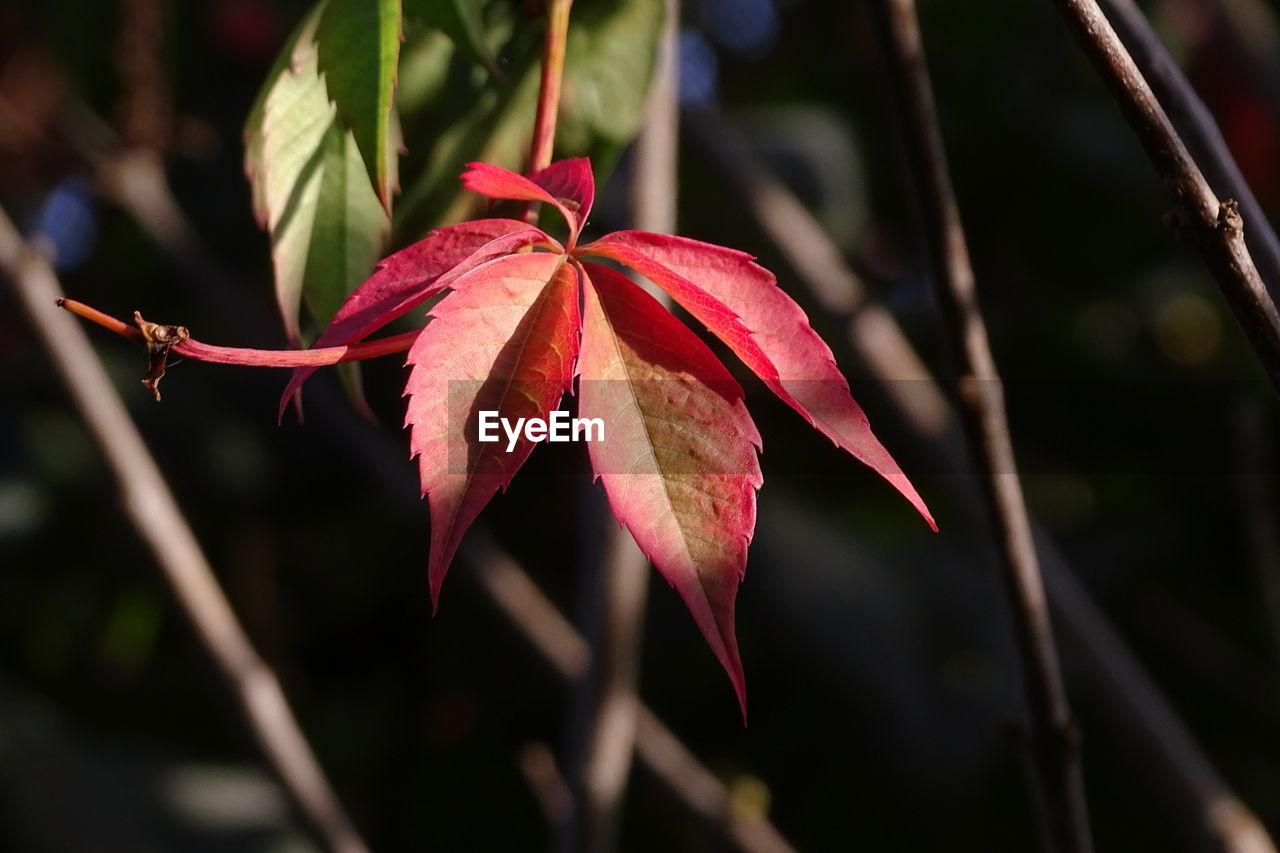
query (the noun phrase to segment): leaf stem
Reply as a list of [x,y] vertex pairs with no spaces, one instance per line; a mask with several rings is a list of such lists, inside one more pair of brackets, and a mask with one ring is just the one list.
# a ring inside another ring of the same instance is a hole
[[145,342],[142,332],[137,327],[102,312],[92,307],[73,299],[60,298],[55,301],[57,306],[106,328],[122,336],[138,342]]
[[[330,365],[338,363],[363,360],[405,351],[411,347],[419,332],[412,331],[390,337],[348,345],[307,349],[270,350],[212,345],[188,337],[173,345],[172,352],[197,360],[225,364],[287,368]],[[70,299],[58,299],[58,306],[127,338],[139,342],[146,342],[143,332],[137,327],[80,302]]]
[[394,336],[350,345],[296,350],[269,350],[220,346],[208,344],[190,338],[174,346],[173,352],[201,361],[237,365],[293,368],[297,367],[320,366],[365,360],[408,350],[419,335],[418,330]]
[[569,16],[572,0],[549,0],[547,15],[547,25],[538,102],[527,174],[532,175],[550,165],[551,161],[562,85]]

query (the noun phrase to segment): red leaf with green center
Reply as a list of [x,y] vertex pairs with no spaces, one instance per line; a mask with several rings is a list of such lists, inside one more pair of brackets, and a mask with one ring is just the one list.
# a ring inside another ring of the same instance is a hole
[[755,522],[756,491],[763,481],[756,454],[761,439],[742,401],[741,389],[707,346],[642,289],[612,270],[587,263],[578,414],[584,418],[601,418],[606,425],[604,441],[587,444],[594,472],[603,483],[612,510],[662,575],[677,589],[733,684],[745,716],[745,681],[734,631],[734,604]]
[[432,318],[412,346],[407,360],[413,367],[405,392],[410,397],[405,425],[411,427],[411,453],[418,458],[422,488],[428,499],[432,524],[428,575],[433,605],[437,605],[443,578],[467,528],[500,487],[505,490],[535,444],[521,434],[509,451],[507,441],[479,442],[478,418],[480,411],[491,411],[515,424],[517,418],[546,418],[571,384],[580,337],[579,289],[576,271],[558,254],[532,253],[507,256],[459,277],[453,285],[456,289],[429,312]]
[[[419,241],[389,256],[379,263],[372,276],[349,295],[315,343],[315,347],[337,346],[360,340],[406,313],[441,291],[460,275],[482,264],[507,255],[520,248],[551,239],[539,230],[512,219],[491,219],[467,222],[435,230]],[[278,414],[281,418],[293,394],[315,371],[314,367],[295,371],[281,398]]]
[[[926,505],[895,461],[871,431],[866,416],[850,394],[848,383],[837,367],[832,352],[811,327],[802,309],[778,287],[774,276],[742,252],[686,238],[635,231],[615,232],[579,250],[585,254],[600,254],[635,268],[669,293],[729,346],[766,384],[837,445],[872,468],[897,488],[936,531],[935,523]],[[744,342],[737,324],[725,320],[724,311],[731,312],[752,335]],[[690,291],[699,291],[713,301],[709,303]],[[769,366],[761,370],[760,355],[767,359]]]

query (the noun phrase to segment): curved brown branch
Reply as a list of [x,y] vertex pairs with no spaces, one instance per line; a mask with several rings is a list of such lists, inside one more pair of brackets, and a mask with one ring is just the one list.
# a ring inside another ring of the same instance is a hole
[[1280,393],[1280,313],[1262,281],[1244,240],[1243,223],[1236,200],[1217,198],[1144,77],[1095,0],[1055,0],[1076,37],[1117,102],[1175,202],[1179,231],[1196,246],[1276,390]]
[[[637,706],[636,755],[638,762],[675,796],[678,801],[731,848],[749,853],[794,853],[794,849],[766,818],[746,816],[733,809],[728,790],[646,706]],[[475,578],[492,605],[528,640],[535,651],[563,680],[573,681],[584,676],[590,663],[590,650],[587,644],[514,560],[480,530],[474,528],[461,552],[473,565]]]
[[990,349],[974,286],[974,277],[934,107],[914,0],[879,0],[872,4],[886,55],[916,202],[923,221],[935,293],[941,309],[944,332],[954,363],[961,419],[974,463],[981,476],[985,497],[1002,557],[1005,585],[1013,619],[1030,723],[1029,744],[1050,849],[1062,853],[1084,853],[1092,848],[1081,778],[1076,730],[1063,685],[1037,557],[1022,492],[1004,408],[1002,386]]
[[1100,0],[1103,9],[1113,24],[1196,159],[1201,164],[1215,190],[1237,200],[1244,220],[1245,239],[1273,296],[1280,291],[1280,241],[1248,184],[1241,173],[1213,117],[1151,27],[1146,17],[1133,0]]
[[[968,514],[982,503],[955,433],[955,419],[943,394],[892,315],[870,297],[815,218],[760,161],[737,131],[711,114],[685,112],[684,127],[739,198],[812,296],[826,311],[838,318],[850,315],[849,342],[873,380],[885,384],[907,431],[954,489],[953,504]],[[1077,664],[1081,682],[1104,711],[1103,720],[1117,732],[1116,738],[1143,759],[1139,766],[1147,769],[1146,783],[1161,789],[1184,835],[1204,839],[1203,849],[1215,853],[1275,853],[1276,849],[1261,824],[1224,781],[1166,697],[1086,591],[1052,538],[1037,527],[1035,532],[1051,608],[1062,635],[1063,654]],[[858,318],[875,317],[870,326]]]
[[48,263],[27,246],[6,216],[0,213],[0,266],[10,280],[36,332],[42,340],[120,486],[126,513],[157,561],[162,574],[203,646],[210,654],[268,762],[282,784],[305,826],[324,849],[341,853],[364,853],[367,849],[332,790],[297,723],[273,671],[261,660],[238,622],[188,524],[80,326],[54,305],[62,291]]

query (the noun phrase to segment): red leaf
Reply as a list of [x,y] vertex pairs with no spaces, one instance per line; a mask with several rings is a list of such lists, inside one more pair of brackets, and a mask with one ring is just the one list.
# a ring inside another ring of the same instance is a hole
[[[933,529],[937,529],[929,510],[889,452],[872,433],[867,418],[853,398],[829,348],[811,327],[802,309],[777,286],[775,277],[745,253],[692,239],[634,231],[613,232],[579,251],[609,257],[636,269],[665,290],[727,344],[776,393],[840,447],[878,472],[911,502]],[[726,313],[736,315],[741,326],[725,320]],[[743,341],[740,326],[752,331],[749,340]],[[773,369],[762,368],[761,355]],[[700,299],[690,291],[701,291],[705,297]]]
[[733,684],[745,716],[745,681],[734,631],[734,604],[755,522],[756,491],[763,481],[756,455],[761,439],[743,404],[741,388],[702,341],[639,287],[612,270],[588,263],[578,407],[581,418],[601,418],[606,425],[605,441],[587,443],[595,474],[603,483],[612,510],[662,575],[677,589]]
[[464,187],[493,199],[508,199],[550,203],[558,209],[571,229],[569,244],[575,243],[581,227],[577,217],[561,200],[527,177],[496,166],[474,162],[468,164],[468,169],[461,176]]
[[575,227],[575,235],[583,229],[593,206],[595,189],[589,158],[572,158],[555,162],[532,177],[533,181],[554,197],[559,199],[574,211],[576,223],[570,223],[571,227]]
[[454,284],[455,289],[430,311],[433,318],[416,340],[407,360],[414,366],[405,390],[410,398],[405,425],[412,427],[411,452],[418,457],[422,488],[428,498],[432,523],[428,576],[433,606],[437,606],[442,580],[467,528],[500,487],[505,490],[535,444],[522,435],[508,453],[506,437],[493,444],[478,441],[477,415],[486,409],[508,419],[546,417],[571,384],[579,343],[580,318],[577,274],[561,254],[529,253],[505,257],[463,275]]
[[[646,253],[614,240],[617,234],[625,235],[629,232],[616,232],[579,249],[579,253],[597,255],[617,261],[643,274],[664,290],[734,351],[768,386],[793,407],[800,407],[783,386],[775,366],[737,314],[721,301],[697,285],[654,260]],[[654,235],[650,235],[663,239],[677,239]]]
[[[550,238],[525,223],[509,219],[490,219],[467,222],[434,230],[421,240],[387,257],[379,263],[371,277],[349,295],[313,346],[324,347],[347,344],[361,339],[408,312],[449,285],[453,279],[483,263],[508,254],[516,249]],[[289,400],[317,368],[302,368],[294,372],[281,398],[278,416],[282,418]]]

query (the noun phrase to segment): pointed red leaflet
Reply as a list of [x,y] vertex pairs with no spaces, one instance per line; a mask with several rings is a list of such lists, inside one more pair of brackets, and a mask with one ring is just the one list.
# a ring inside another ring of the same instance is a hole
[[763,481],[756,454],[761,440],[742,400],[741,389],[707,346],[647,293],[619,273],[587,263],[579,397],[579,416],[602,418],[607,425],[604,441],[587,444],[594,471],[603,484],[612,510],[660,572],[677,589],[733,684],[746,718],[745,681],[734,631],[734,604],[755,522],[756,491]]
[[437,605],[444,576],[467,528],[497,491],[506,488],[534,447],[523,435],[509,453],[504,435],[495,444],[478,441],[477,415],[482,410],[495,411],[512,422],[519,418],[545,418],[571,384],[579,343],[580,317],[577,273],[560,254],[534,253],[507,256],[459,277],[452,292],[430,311],[433,319],[420,334],[408,356],[413,368],[405,392],[410,398],[405,425],[411,427],[411,454],[418,457],[422,488],[428,499],[431,518],[431,545],[428,574],[433,606]]
[[577,207],[574,211],[576,224],[571,222],[570,226],[578,233],[584,228],[594,203],[595,186],[589,160],[585,158],[574,158],[555,162],[532,177],[532,181],[545,190],[555,198],[570,201]]
[[[853,398],[829,348],[811,327],[802,309],[777,286],[775,276],[753,262],[749,254],[686,238],[635,231],[614,232],[580,250],[584,253],[605,255],[636,269],[668,292],[728,345],[776,393],[839,446],[875,470],[905,495],[935,531],[937,527],[926,505],[887,450],[872,433],[867,418]],[[688,294],[693,288],[736,316],[751,335],[746,344],[735,326]],[[769,361],[773,374],[760,370],[760,353]]]
[[581,254],[605,257],[632,268],[655,283],[732,349],[746,365],[786,402],[796,408],[800,407],[783,385],[774,364],[753,337],[752,332],[741,320],[736,312],[693,282],[658,263],[648,254],[622,243],[613,241],[614,233],[579,249]]
[[[525,223],[509,219],[490,219],[467,222],[435,230],[419,241],[381,261],[370,278],[350,294],[313,346],[326,347],[356,342],[410,311],[449,285],[453,279],[481,264],[509,254],[515,250],[551,238]],[[278,413],[281,418],[295,392],[315,371],[315,367],[296,370],[282,395]]]
[[508,199],[549,203],[557,208],[571,228],[570,245],[575,241],[580,228],[576,215],[556,197],[529,178],[502,168],[482,163],[469,163],[467,171],[463,173],[462,180],[465,188],[495,199]]

